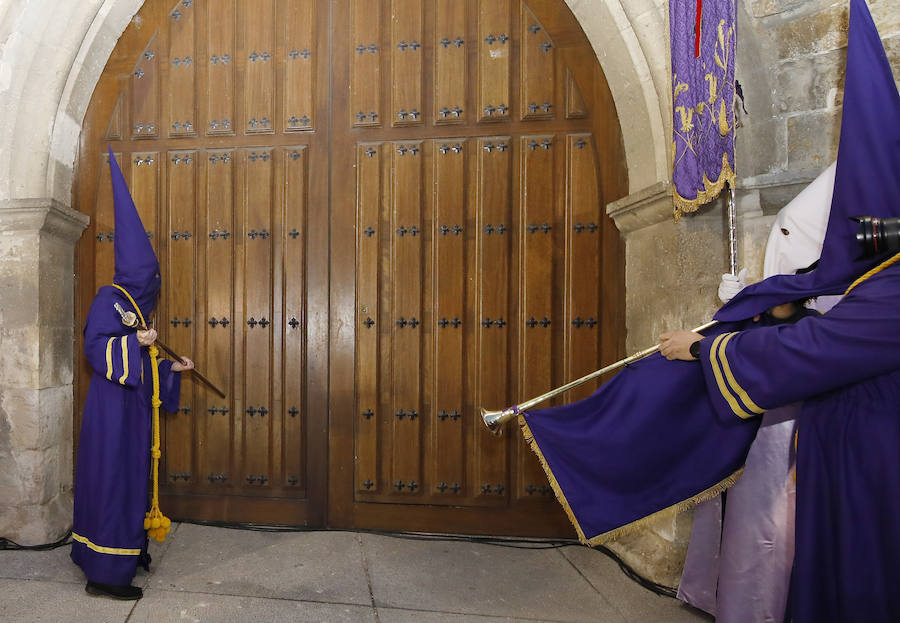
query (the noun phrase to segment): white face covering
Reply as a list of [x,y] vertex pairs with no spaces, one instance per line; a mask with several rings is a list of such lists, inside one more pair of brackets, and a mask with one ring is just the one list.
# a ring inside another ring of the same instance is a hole
[[788,204],[779,211],[767,242],[764,264],[764,277],[780,274],[793,274],[799,269],[807,267],[819,258],[825,236],[832,198],[835,177],[836,163],[832,163]]

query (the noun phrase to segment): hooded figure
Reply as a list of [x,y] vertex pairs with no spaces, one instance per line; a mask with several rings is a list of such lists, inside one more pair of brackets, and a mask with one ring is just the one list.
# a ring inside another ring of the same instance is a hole
[[[766,412],[747,456],[743,477],[727,492],[727,505],[724,495],[699,505],[695,511],[692,532],[683,574],[678,589],[678,598],[713,615],[719,623],[782,620],[785,610],[794,549],[795,485],[792,445],[796,416],[801,405],[796,403]],[[764,276],[795,274],[819,259],[821,252],[833,194],[835,167],[833,163],[777,213],[768,239],[764,261]],[[815,309],[825,311],[816,300]]]
[[[151,356],[148,348],[156,338],[156,330],[144,328],[155,307],[161,284],[159,264],[111,149],[109,155],[115,210],[115,284],[100,288],[92,303],[84,329],[84,349],[92,374],[83,414],[76,468],[72,560],[83,569],[88,581],[85,591],[121,599],[139,599],[142,595],[141,588],[130,586],[139,562],[148,569],[147,536],[143,524],[148,505],[148,477],[150,472],[152,379]],[[182,363],[158,361],[159,396],[163,408],[171,412],[178,410],[181,372],[193,367],[189,359]],[[126,326],[125,317],[136,318],[136,326]]]
[[[857,224],[849,216],[900,218],[900,97],[884,50],[864,0],[851,0],[843,115],[832,204],[818,268],[804,275],[777,275],[744,289],[719,311],[715,318],[726,321],[756,313],[770,306],[810,296],[843,293],[842,298],[822,316],[803,319],[792,325],[724,333],[706,339],[692,338],[717,418],[751,421],[783,405],[804,400],[797,417],[795,550],[786,617],[794,623],[900,622],[900,596],[894,588],[900,576],[900,532],[897,528],[900,505],[900,254],[864,255],[856,238]],[[692,359],[680,337],[672,334],[671,358]]]

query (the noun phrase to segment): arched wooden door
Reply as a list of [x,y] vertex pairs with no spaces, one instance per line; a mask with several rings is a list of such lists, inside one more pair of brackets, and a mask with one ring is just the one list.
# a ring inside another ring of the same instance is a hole
[[[165,342],[193,356],[206,374],[227,389],[224,401],[196,383],[186,383],[180,413],[165,417],[163,505],[173,517],[302,525],[520,534],[566,534],[570,531],[534,458],[513,429],[500,439],[484,432],[477,414],[480,405],[498,408],[550,388],[618,356],[623,342],[621,247],[602,205],[625,193],[624,159],[614,107],[594,54],[563,0],[148,0],[121,38],[98,84],[86,117],[78,163],[77,207],[93,217],[78,254],[80,324],[96,289],[112,278],[112,207],[104,145],[113,145],[162,264],[164,287],[155,321]],[[79,357],[78,396],[82,405],[89,375]]]

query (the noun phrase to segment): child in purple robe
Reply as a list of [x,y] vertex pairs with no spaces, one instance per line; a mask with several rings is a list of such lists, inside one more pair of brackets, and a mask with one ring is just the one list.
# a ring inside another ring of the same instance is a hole
[[[158,262],[111,150],[109,158],[112,175],[115,206],[115,284],[100,288],[89,311],[84,331],[84,352],[93,371],[84,410],[76,470],[72,559],[86,573],[88,593],[122,599],[140,599],[142,589],[131,585],[139,562],[149,569],[148,540],[143,524],[148,505],[148,478],[150,473],[151,417],[154,377],[149,349],[158,333],[146,324],[154,309],[161,285]],[[175,412],[179,407],[180,372],[192,369],[194,364],[186,357],[182,362],[158,361],[158,397],[164,410]]]

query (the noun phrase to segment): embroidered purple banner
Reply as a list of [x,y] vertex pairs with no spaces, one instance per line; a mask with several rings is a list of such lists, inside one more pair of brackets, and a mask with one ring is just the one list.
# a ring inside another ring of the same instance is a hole
[[734,84],[735,45],[737,30],[735,0],[670,0],[670,18],[673,98],[673,193],[676,218],[685,212],[691,212],[717,197],[726,183],[734,184]]

